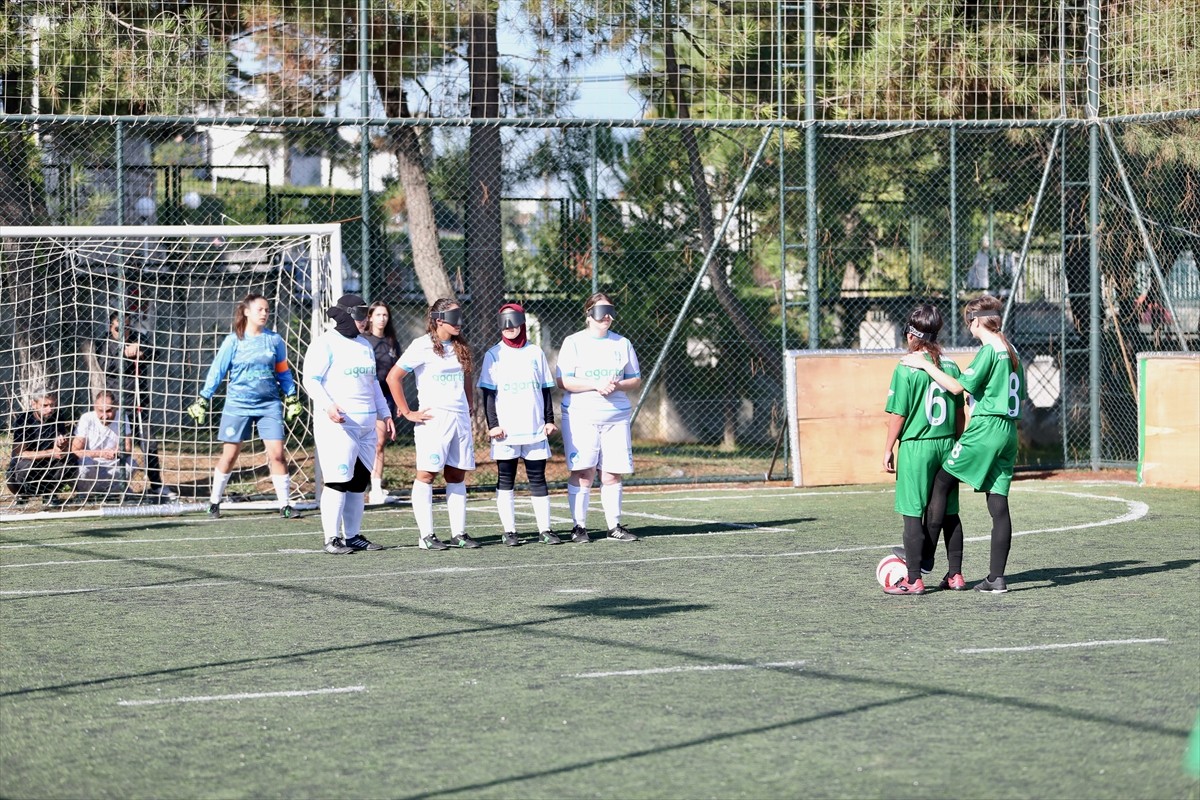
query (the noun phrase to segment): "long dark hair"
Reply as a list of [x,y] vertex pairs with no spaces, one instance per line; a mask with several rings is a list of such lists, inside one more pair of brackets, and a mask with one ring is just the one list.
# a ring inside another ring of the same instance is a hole
[[[444,345],[437,335],[437,320],[433,318],[433,313],[443,311],[460,305],[457,300],[450,298],[439,298],[430,307],[427,316],[427,330],[432,339],[434,352],[440,357],[444,355]],[[459,329],[459,333],[452,336],[451,341],[456,356],[469,382],[472,372],[472,357],[470,345]]]
[[397,341],[393,325],[393,315],[389,306],[382,301],[377,301],[370,304],[367,310],[368,334],[371,328],[370,319],[374,311],[379,308],[383,308],[388,314],[388,320],[384,328],[382,338],[387,341],[394,349],[397,345]]
[[234,309],[232,327],[234,332],[238,339],[243,339],[247,323],[246,313],[252,303],[260,299],[266,299],[262,294],[254,293],[249,293],[236,304]]
[[910,313],[907,324],[908,328],[907,333],[912,335],[913,339],[909,344],[909,352],[923,351],[928,353],[935,366],[941,367],[940,361],[942,350],[936,339],[943,325],[943,321],[939,311],[935,306],[928,304],[918,304]]
[[1004,343],[1008,353],[1011,367],[1014,371],[1018,369],[1019,361],[1015,351],[1001,330],[1001,315],[1003,305],[1002,301],[993,296],[983,295],[966,303],[963,312],[964,320],[969,326],[972,314],[980,311],[997,312],[996,315],[982,316],[975,318],[985,329],[999,336]]

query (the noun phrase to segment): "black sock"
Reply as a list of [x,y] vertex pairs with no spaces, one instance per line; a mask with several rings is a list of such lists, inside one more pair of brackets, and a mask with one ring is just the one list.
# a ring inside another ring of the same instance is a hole
[[960,516],[955,514],[945,516],[943,527],[948,563],[948,574],[961,574],[964,548],[964,534]]
[[987,506],[992,519],[992,529],[990,547],[990,569],[989,580],[993,580],[997,577],[1005,574],[1007,560],[1011,547],[1012,527],[1007,497],[987,492]]
[[908,572],[908,581],[913,583],[920,578],[921,572],[920,565],[926,532],[919,517],[903,516],[904,524],[904,531],[903,535],[905,551],[905,559]]

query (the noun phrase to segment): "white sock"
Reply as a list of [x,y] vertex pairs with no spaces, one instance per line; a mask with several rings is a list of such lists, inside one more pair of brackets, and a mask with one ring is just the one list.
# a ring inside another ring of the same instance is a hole
[[213,470],[212,483],[210,497],[210,503],[219,504],[222,500],[225,489],[230,481],[231,473],[223,473],[215,469]]
[[271,478],[280,509],[290,505],[290,474],[277,475],[272,474]]
[[365,496],[362,492],[354,492],[345,494],[345,501],[342,513],[344,536],[347,540],[353,538],[360,533],[364,514]]
[[531,500],[539,532],[547,531],[551,530],[551,506],[549,494],[545,496],[533,496]]
[[572,515],[574,524],[584,528],[587,528],[587,519],[590,503],[591,486],[577,486],[575,498],[572,503]]
[[621,515],[621,507],[623,484],[617,483],[615,484],[603,484],[601,488],[601,499],[606,519],[607,527],[610,531],[620,523]]
[[465,483],[446,483],[447,508],[449,515],[449,523],[452,536],[462,535],[465,531],[466,519],[466,508],[467,496]]
[[325,542],[327,543],[339,537],[339,525],[341,521],[346,498],[345,493],[325,486],[321,492],[320,509]]
[[497,508],[504,532],[516,532],[514,490],[497,490],[496,498]]
[[382,485],[382,481],[381,477],[372,477],[371,482],[371,489],[372,493],[379,494],[383,492]]
[[432,485],[414,479],[411,492],[411,502],[420,537],[433,535],[433,502],[432,498],[433,492]]
[[575,522],[575,509],[579,488],[577,484],[568,477],[567,490],[568,514]]

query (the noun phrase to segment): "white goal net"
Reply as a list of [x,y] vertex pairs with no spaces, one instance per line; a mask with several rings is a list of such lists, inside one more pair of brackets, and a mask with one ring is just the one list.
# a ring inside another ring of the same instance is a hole
[[[337,225],[199,227],[140,226],[0,228],[0,417],[3,421],[6,486],[0,498],[0,517],[35,514],[159,514],[206,507],[213,467],[222,448],[215,432],[226,387],[220,386],[204,425],[196,425],[183,411],[197,396],[218,348],[231,329],[235,304],[251,292],[265,297],[271,306],[268,327],[282,336],[298,384],[300,360],[326,309],[341,292],[340,232]],[[76,484],[77,468],[68,460],[30,458],[18,463],[19,453],[29,454],[35,426],[43,446],[55,447],[45,425],[56,425],[64,438],[57,443],[68,454],[81,417],[91,410],[100,392],[107,392],[119,417],[129,424],[133,452],[121,453],[122,490],[85,493]],[[257,437],[245,442],[226,494],[226,502],[254,504],[274,497],[265,453]],[[315,474],[309,413],[287,426],[285,443],[295,502],[312,495]]]

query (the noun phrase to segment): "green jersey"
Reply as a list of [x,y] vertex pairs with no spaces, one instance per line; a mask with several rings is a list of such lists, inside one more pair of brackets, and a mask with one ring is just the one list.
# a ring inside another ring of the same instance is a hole
[[[924,370],[916,369],[900,364],[893,371],[885,412],[905,417],[898,440],[929,439],[955,436],[957,412],[962,405],[964,398],[947,393]],[[954,378],[960,377],[960,371],[954,362],[942,356],[941,369]]]
[[997,350],[990,343],[981,348],[969,366],[962,373],[959,379],[965,390],[971,394],[975,402],[971,416],[981,415],[1005,417],[1014,420],[1020,419],[1022,403],[1026,395],[1024,372],[1019,362],[1016,369],[1012,368],[1008,352],[1004,349]]

